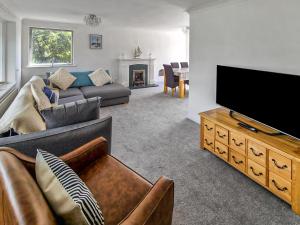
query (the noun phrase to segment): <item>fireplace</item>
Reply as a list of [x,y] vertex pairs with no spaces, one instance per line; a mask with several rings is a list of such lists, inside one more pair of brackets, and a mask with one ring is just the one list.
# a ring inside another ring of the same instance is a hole
[[133,88],[141,87],[145,87],[146,86],[146,82],[145,80],[146,76],[144,75],[146,75],[146,71],[144,70],[133,70],[133,74],[132,85]]
[[149,86],[148,85],[148,65],[142,64],[135,64],[129,66],[129,87],[133,89],[137,88],[141,88]]

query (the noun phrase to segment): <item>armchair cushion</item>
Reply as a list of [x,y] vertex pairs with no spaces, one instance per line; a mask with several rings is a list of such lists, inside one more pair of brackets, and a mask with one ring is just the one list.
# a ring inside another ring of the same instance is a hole
[[56,214],[60,216],[64,219],[65,224],[70,225],[104,225],[103,215],[97,202],[90,191],[84,183],[72,169],[60,159],[46,151],[38,150],[35,167],[36,175],[36,180]]

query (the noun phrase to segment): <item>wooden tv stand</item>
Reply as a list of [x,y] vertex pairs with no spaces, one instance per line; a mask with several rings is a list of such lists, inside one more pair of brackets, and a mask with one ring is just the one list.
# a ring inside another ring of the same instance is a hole
[[[200,132],[200,144],[201,148],[209,151],[217,156],[274,194],[291,205],[293,210],[296,214],[300,215],[300,141],[285,135],[279,136],[270,136],[260,132],[256,133],[239,126],[238,121],[229,116],[229,110],[222,108],[208,111],[199,114],[201,119]],[[268,127],[237,114],[235,117],[254,127],[267,132],[277,132]]]

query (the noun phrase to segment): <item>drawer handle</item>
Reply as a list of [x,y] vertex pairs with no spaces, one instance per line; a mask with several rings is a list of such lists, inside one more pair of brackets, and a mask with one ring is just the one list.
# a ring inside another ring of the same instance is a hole
[[237,143],[236,139],[233,138],[232,141],[233,141],[235,145],[239,147],[243,145],[243,143],[241,143],[243,142]]
[[243,161],[242,160],[238,161],[235,156],[232,156],[232,160],[233,159],[235,163],[239,165],[239,164],[243,164]]
[[222,151],[219,147],[216,147],[216,148],[220,155],[221,154],[222,155],[226,153],[226,151]]
[[226,134],[222,135],[218,130],[217,132],[218,136],[221,138],[225,138],[227,135]]
[[275,180],[273,178],[272,182],[276,188],[280,191],[284,192],[288,190],[289,189],[285,187],[283,188],[279,187],[279,186]]
[[212,146],[213,144],[213,142],[209,142],[206,138],[205,141],[208,146]]
[[255,149],[251,147],[250,149],[255,156],[259,157],[264,155],[264,154],[260,152],[258,154],[255,150]]
[[275,159],[272,159],[273,162],[275,166],[279,169],[285,169],[289,167],[286,165],[280,166]]
[[210,131],[214,128],[210,128],[206,123],[205,126],[208,131]]
[[250,169],[251,169],[253,174],[256,176],[258,176],[258,177],[263,175],[264,174],[260,172],[258,173],[255,172],[253,167],[251,165]]

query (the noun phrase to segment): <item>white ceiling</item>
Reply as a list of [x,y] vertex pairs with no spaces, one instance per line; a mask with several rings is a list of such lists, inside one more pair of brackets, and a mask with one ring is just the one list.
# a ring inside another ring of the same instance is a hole
[[225,0],[0,0],[13,12],[18,16],[22,18],[57,21],[77,23],[82,23],[84,16],[92,13],[102,17],[104,23],[122,26],[155,27],[166,28],[172,28],[188,26],[189,24],[189,17],[186,11],[197,6],[213,2],[223,1]]

